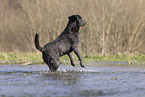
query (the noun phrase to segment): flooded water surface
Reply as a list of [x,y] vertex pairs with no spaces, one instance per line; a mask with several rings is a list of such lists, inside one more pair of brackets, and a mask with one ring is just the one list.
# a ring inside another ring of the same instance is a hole
[[145,66],[128,66],[125,62],[124,64],[126,65],[120,65],[120,63],[91,63],[95,65],[87,65],[87,63],[85,68],[81,68],[78,64],[75,69],[71,66],[67,64],[68,65],[61,65],[57,72],[54,73],[48,72],[48,67],[45,65],[40,64],[32,65],[28,65],[24,66],[19,64],[12,64],[10,65],[0,64],[0,97],[10,96],[11,97],[18,97],[22,96],[31,97],[47,97],[49,96],[54,97],[59,96],[66,97],[70,96],[77,97],[89,97],[87,96],[96,97],[145,97]]

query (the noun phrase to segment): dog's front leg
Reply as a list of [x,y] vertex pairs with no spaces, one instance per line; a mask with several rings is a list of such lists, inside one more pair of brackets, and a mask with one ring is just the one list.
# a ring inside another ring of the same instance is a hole
[[82,59],[77,48],[74,50],[74,52],[77,56],[80,62],[81,67],[85,67],[83,64]]
[[72,66],[75,66],[71,53],[66,54],[69,56],[71,63]]

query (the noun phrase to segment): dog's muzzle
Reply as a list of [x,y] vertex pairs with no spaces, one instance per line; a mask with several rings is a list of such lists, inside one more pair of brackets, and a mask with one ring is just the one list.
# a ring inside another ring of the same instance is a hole
[[80,24],[80,26],[85,26],[86,25],[86,21],[82,20]]

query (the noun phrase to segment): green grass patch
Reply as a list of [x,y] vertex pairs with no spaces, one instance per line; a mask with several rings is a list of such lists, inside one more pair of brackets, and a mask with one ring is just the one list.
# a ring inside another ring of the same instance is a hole
[[42,59],[41,54],[31,53],[0,53],[0,62],[1,64],[12,63],[16,64],[19,63],[24,63],[31,62],[32,64],[35,63],[42,63]]
[[88,55],[84,56],[84,60],[88,60],[101,61],[145,61],[145,54],[136,54],[134,55],[130,54],[132,55],[127,54],[129,55],[125,54],[115,54],[113,55]]
[[[42,65],[42,61],[43,62],[41,53],[0,53],[0,64],[17,64],[31,62],[31,64],[41,63]],[[86,62],[93,61],[121,61],[136,62],[141,62],[139,61],[145,62],[145,54],[122,54],[106,55],[97,55],[93,54],[95,55],[82,55],[83,61],[88,61]],[[60,59],[63,63],[65,61],[69,61],[69,60],[68,56],[62,56],[64,57],[60,57]],[[74,61],[77,61],[78,59],[74,53],[73,56]]]
[[134,64],[145,64],[145,54],[115,54],[113,55],[88,55],[84,56],[83,60],[88,62],[88,61],[92,60],[93,61],[127,61],[129,65]]

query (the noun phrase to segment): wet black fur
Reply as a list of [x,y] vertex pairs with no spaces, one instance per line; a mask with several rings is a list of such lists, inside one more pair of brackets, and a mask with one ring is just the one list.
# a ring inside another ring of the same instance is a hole
[[39,44],[39,37],[37,33],[36,32],[35,39],[35,44],[36,48],[42,52],[42,56],[44,61],[49,67],[50,70],[52,71],[56,71],[58,68],[60,64],[60,62],[59,57],[64,55],[67,54],[69,56],[71,63],[72,66],[76,66],[75,65],[72,58],[71,53],[73,50],[74,52],[77,56],[80,62],[81,67],[85,67],[84,66],[82,62],[82,59],[78,51],[77,47],[79,43],[79,29],[80,27],[85,25],[86,23],[87,22],[83,21],[81,16],[77,15],[73,15],[69,17],[68,16],[69,20],[68,23],[64,31],[54,40],[48,43],[43,47],[42,48]]

